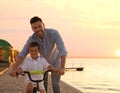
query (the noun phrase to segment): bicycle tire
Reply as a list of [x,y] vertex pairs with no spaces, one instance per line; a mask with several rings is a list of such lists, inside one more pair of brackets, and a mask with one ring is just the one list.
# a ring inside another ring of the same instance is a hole
[[48,91],[47,87],[48,89],[48,72],[45,76],[44,74],[44,85],[46,92],[47,93],[49,93],[46,91]]

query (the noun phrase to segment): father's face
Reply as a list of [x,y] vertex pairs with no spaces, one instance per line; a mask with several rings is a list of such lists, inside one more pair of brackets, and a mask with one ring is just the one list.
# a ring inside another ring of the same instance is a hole
[[44,31],[45,27],[43,23],[39,21],[38,21],[34,23],[33,22],[31,26],[34,33],[36,33],[42,40],[44,37]]

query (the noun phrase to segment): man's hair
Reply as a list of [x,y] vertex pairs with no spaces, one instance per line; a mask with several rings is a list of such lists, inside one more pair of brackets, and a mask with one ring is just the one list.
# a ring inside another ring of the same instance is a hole
[[29,48],[34,47],[38,47],[38,49],[40,49],[39,44],[36,42],[32,42],[29,44]]
[[35,17],[31,18],[30,22],[31,26],[33,22],[34,23],[38,21],[42,22],[42,19],[37,16],[33,16]]

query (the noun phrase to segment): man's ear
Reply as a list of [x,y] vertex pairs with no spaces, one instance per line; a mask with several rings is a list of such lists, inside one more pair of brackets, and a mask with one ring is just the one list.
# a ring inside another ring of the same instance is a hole
[[45,24],[43,23],[44,28],[45,28]]

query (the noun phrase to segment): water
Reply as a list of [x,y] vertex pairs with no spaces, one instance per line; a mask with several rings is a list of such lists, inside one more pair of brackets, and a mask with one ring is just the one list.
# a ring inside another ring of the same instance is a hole
[[71,85],[75,87],[85,93],[120,93],[120,59],[118,58],[100,58],[102,59],[98,58],[69,58],[68,57],[66,66],[71,66],[75,65],[76,66],[82,64],[84,67],[84,71],[80,71],[72,70],[66,71],[65,75],[63,75],[61,79]]

